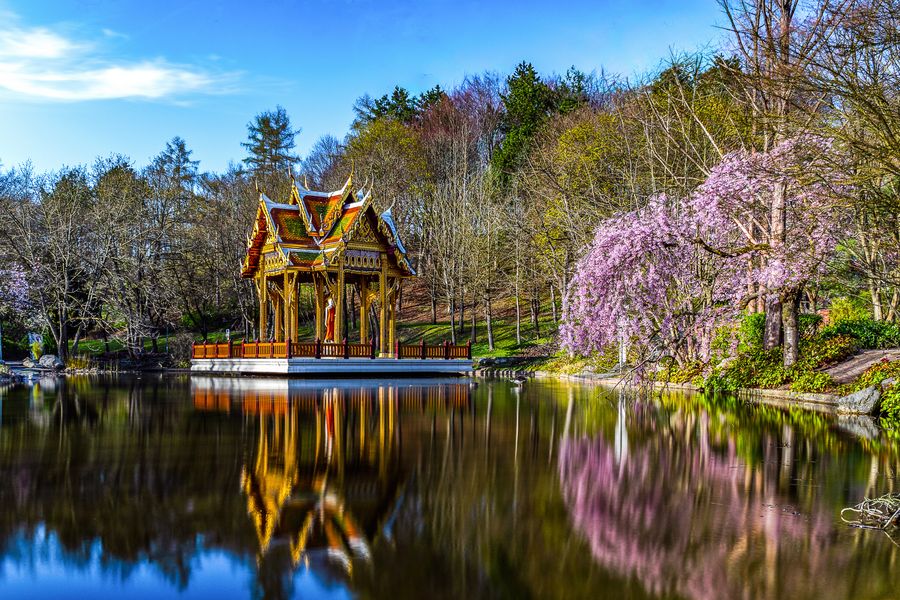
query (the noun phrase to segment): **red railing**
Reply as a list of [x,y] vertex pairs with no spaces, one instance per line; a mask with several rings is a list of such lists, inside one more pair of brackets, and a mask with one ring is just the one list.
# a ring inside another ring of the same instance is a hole
[[[296,357],[311,358],[368,358],[373,359],[378,358],[378,351],[374,341],[368,343],[326,342],[317,340],[313,342],[259,342],[194,343],[192,347],[192,359],[227,359],[231,358],[260,359],[279,359]],[[424,340],[418,344],[404,345],[397,343],[394,348],[394,358],[403,359],[471,359],[471,342],[464,345],[452,345],[448,342],[437,345],[425,345]]]

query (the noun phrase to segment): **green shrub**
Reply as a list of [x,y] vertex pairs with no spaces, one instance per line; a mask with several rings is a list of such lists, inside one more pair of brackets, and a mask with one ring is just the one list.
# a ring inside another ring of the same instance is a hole
[[832,300],[829,312],[829,319],[831,323],[838,323],[842,321],[853,321],[864,320],[870,318],[870,314],[864,303],[859,298],[839,297]]
[[871,366],[853,383],[850,391],[858,391],[865,388],[880,384],[887,379],[892,378],[900,378],[900,361],[891,361],[883,360]]
[[716,389],[729,390],[747,387],[762,387],[766,388],[777,387],[784,384],[788,379],[788,372],[783,366],[782,351],[777,348],[770,350],[752,350],[740,355],[717,374],[721,380]]
[[674,364],[657,373],[655,379],[658,381],[663,381],[676,384],[691,383],[697,380],[701,377],[706,365],[698,360],[679,367]]
[[874,349],[900,346],[900,327],[892,323],[865,318],[853,320],[843,320],[824,327],[820,335],[824,337],[849,336],[857,340],[861,348]]
[[832,337],[819,335],[800,342],[798,367],[807,370],[812,370],[847,359],[857,351],[860,345],[854,337],[847,335],[836,335]]
[[763,339],[765,327],[765,313],[755,313],[744,316],[741,320],[738,331],[739,345],[738,349],[741,353],[761,349],[763,344]]
[[817,371],[798,371],[791,384],[791,390],[796,392],[821,393],[834,386],[835,382],[829,374]]
[[822,323],[823,319],[821,315],[815,314],[801,314],[798,318],[798,325],[801,338],[810,338],[816,335]]
[[882,415],[893,421],[900,420],[900,386],[894,384],[884,391],[881,397],[881,411]]
[[41,341],[36,341],[31,344],[31,355],[34,360],[39,360],[43,354],[43,345]]

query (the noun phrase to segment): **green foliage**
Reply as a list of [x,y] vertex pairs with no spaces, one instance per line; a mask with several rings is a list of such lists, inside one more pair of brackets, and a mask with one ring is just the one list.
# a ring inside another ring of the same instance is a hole
[[805,369],[815,369],[847,359],[859,349],[859,344],[856,338],[848,335],[829,336],[819,335],[800,342],[800,359],[798,363],[798,368]]
[[883,360],[871,366],[852,384],[851,391],[858,391],[868,387],[878,385],[890,378],[900,378],[900,361],[893,361]]
[[[744,316],[739,325],[739,351],[744,352],[754,349],[762,349],[765,326],[765,313],[755,313]],[[809,338],[817,334],[823,319],[819,314],[800,314],[798,320],[798,325],[801,338]]]
[[675,384],[693,383],[702,377],[706,365],[698,360],[679,367],[674,365],[657,373],[655,379],[659,381],[663,381]]
[[882,321],[876,321],[870,318],[843,320],[835,322],[823,328],[821,335],[826,337],[839,336],[849,336],[858,341],[860,347],[866,349],[874,349],[894,347],[900,346],[900,328],[895,324]]
[[788,381],[789,373],[783,366],[783,360],[781,350],[776,348],[768,351],[759,349],[751,350],[740,355],[721,370],[716,376],[714,389],[731,390],[751,387],[772,388],[781,386]]
[[762,349],[765,326],[765,313],[754,313],[743,317],[740,323],[738,332],[739,338],[739,352],[745,352]]
[[[703,384],[706,389],[711,390],[731,391],[742,388],[777,388],[790,383],[792,390],[802,392],[823,392],[834,387],[834,382],[830,376],[817,370],[824,366],[846,359],[858,350],[858,342],[850,336],[830,336],[816,335],[800,341],[800,359],[797,364],[790,368],[784,368],[782,350],[777,348],[768,351],[757,348],[743,352],[725,366],[707,377]],[[742,332],[753,331],[754,319],[748,319],[752,325],[746,326],[746,320],[742,325]]]
[[895,422],[900,421],[900,385],[893,385],[883,392],[881,399],[881,412],[884,417],[891,421]]
[[835,383],[831,376],[827,373],[816,371],[800,371],[794,378],[791,384],[791,390],[797,392],[820,393],[834,387]]
[[391,93],[373,99],[367,95],[358,99],[353,107],[356,117],[352,127],[357,130],[362,129],[371,123],[380,119],[391,119],[406,125],[411,124],[424,112],[447,96],[446,92],[438,84],[416,97],[412,96],[407,89],[397,85]]
[[815,335],[819,330],[823,321],[822,316],[817,314],[800,314],[798,320],[798,325],[801,338],[809,338]]
[[554,94],[550,87],[541,80],[531,63],[523,62],[516,67],[514,72],[507,80],[508,91],[502,97],[505,110],[502,125],[505,135],[502,145],[494,155],[492,163],[503,183],[507,182],[511,173],[517,169],[532,139],[539,127],[554,108]]
[[294,139],[297,132],[292,127],[288,114],[282,106],[278,106],[272,111],[265,111],[259,114],[247,125],[248,133],[248,141],[241,144],[247,150],[249,155],[243,161],[257,178],[264,180],[275,175],[285,174],[299,158],[291,153],[295,144]]
[[867,308],[858,298],[844,297],[838,297],[833,300],[830,307],[829,318],[832,323],[838,323],[842,321],[856,321],[870,318],[870,314]]
[[31,355],[34,360],[39,360],[43,354],[43,343],[39,341],[36,341],[31,344]]

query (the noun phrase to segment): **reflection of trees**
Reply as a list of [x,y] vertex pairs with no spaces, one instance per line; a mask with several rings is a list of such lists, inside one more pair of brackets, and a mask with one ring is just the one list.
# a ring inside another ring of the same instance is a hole
[[682,397],[656,405],[624,405],[592,389],[531,382],[516,392],[504,381],[471,388],[465,383],[411,382],[403,384],[222,379],[145,379],[140,382],[120,378],[112,386],[77,380],[6,393],[0,437],[0,536],[5,558],[21,565],[41,562],[42,540],[58,539],[66,562],[83,569],[99,560],[104,575],[127,578],[139,565],[149,565],[178,587],[189,583],[198,555],[219,548],[249,577],[254,595],[275,598],[293,596],[297,574],[306,570],[319,582],[365,596],[494,597],[596,597],[598,593],[633,598],[662,594],[692,596],[803,596],[891,595],[889,561],[897,558],[879,539],[834,527],[838,509],[868,492],[885,492],[885,470],[897,467],[896,453],[876,454],[817,420],[780,411],[720,406]]
[[0,544],[18,543],[22,564],[34,564],[40,543],[29,547],[20,541],[23,534],[30,540],[43,530],[60,544],[63,559],[70,567],[87,569],[97,555],[105,572],[124,578],[142,561],[151,565],[176,586],[186,585],[200,534],[228,541],[223,546],[239,554],[245,534],[240,519],[227,519],[229,505],[240,506],[232,491],[238,474],[232,466],[240,461],[239,447],[211,450],[226,424],[217,419],[193,420],[183,404],[151,400],[157,394],[164,396],[171,383],[115,386],[85,385],[78,379],[64,379],[34,392],[22,387],[9,393],[10,406],[19,407],[20,412],[4,412],[4,428],[0,437],[0,500]]
[[638,404],[630,425],[638,439],[630,439],[628,457],[617,457],[616,446],[605,435],[569,437],[561,444],[559,470],[563,492],[574,525],[588,540],[594,558],[607,569],[636,578],[651,593],[699,598],[744,597],[846,597],[887,594],[893,548],[869,537],[856,540],[868,550],[848,552],[847,545],[836,543],[837,535],[857,535],[847,531],[835,531],[834,507],[823,504],[823,490],[809,484],[842,477],[834,458],[808,442],[801,444],[789,422],[756,430],[752,419],[726,421],[723,414],[679,409],[668,412]]

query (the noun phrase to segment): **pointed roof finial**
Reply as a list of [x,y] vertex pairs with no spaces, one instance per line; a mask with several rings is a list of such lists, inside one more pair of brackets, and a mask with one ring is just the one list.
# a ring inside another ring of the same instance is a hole
[[307,176],[305,173],[304,176],[304,188],[309,189],[308,180],[307,181]]
[[255,176],[254,178],[254,182],[255,188],[257,193],[260,193],[259,183],[257,178]]

